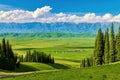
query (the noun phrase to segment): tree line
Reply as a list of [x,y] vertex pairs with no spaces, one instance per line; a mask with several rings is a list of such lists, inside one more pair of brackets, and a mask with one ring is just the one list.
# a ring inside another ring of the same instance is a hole
[[0,69],[11,70],[13,70],[17,67],[19,67],[19,62],[17,62],[17,55],[14,54],[12,49],[11,45],[10,45],[8,40],[6,41],[4,37],[2,40],[2,43],[0,43]]
[[32,53],[30,50],[26,52],[25,56],[21,55],[19,57],[19,61],[22,62],[35,62],[48,63],[54,64],[54,57],[50,57],[52,56],[50,54],[46,54],[43,52],[38,51],[34,50]]
[[32,53],[30,50],[26,52],[28,53],[25,54],[25,56],[21,55],[18,55],[14,53],[11,45],[10,45],[8,40],[5,40],[5,38],[3,38],[1,43],[0,44],[0,69],[9,70],[14,70],[15,68],[19,68],[20,66],[20,62],[34,62],[49,63],[54,64],[55,60],[54,62],[54,56],[53,58],[50,54],[46,54],[43,52],[35,51],[35,49]]
[[114,24],[112,23],[110,30],[110,36],[109,33],[108,27],[105,32],[104,34],[101,29],[99,29],[97,34],[95,42],[94,53],[92,57],[90,58],[82,59],[80,63],[80,67],[89,67],[99,65],[107,64],[115,62],[120,61],[120,28],[119,26],[118,32],[115,36],[114,29]]

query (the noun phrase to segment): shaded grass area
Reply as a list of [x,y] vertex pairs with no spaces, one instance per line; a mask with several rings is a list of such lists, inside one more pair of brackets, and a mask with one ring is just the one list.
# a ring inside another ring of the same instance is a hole
[[[80,46],[78,47],[66,47],[63,49],[67,48],[65,49],[94,49],[94,46]],[[13,50],[37,50],[46,49],[44,48],[20,48],[16,49]],[[63,46],[65,46],[64,44]],[[52,48],[54,48],[53,46]],[[50,48],[51,48],[51,47],[50,46]]]
[[94,49],[94,46],[80,46],[76,47],[68,47],[66,48],[78,49]]
[[20,68],[18,68],[14,71],[17,72],[23,72],[36,71],[48,70],[59,69],[69,69],[69,67],[62,64],[57,63],[53,64],[45,64],[41,63],[29,62],[25,62],[21,63],[21,64]]
[[0,73],[9,73],[13,72],[11,73],[18,72],[25,72],[38,71],[50,70],[61,69],[70,69],[70,66],[58,63],[52,64],[45,64],[41,63],[29,62],[22,62],[19,68],[17,68],[13,71],[0,70]]
[[54,64],[48,64],[51,66],[55,68],[56,69],[70,69],[70,67],[63,64],[56,63]]
[[72,69],[67,69],[54,72],[50,72],[36,73],[31,74],[27,75],[17,76],[15,77],[1,78],[1,80],[120,80],[120,73],[119,66],[120,68],[120,63],[116,63],[118,64],[113,64],[101,66],[88,68]]

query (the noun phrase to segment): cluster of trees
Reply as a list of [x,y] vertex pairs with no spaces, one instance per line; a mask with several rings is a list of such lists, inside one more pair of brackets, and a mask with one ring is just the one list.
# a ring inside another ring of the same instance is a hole
[[98,33],[96,37],[95,44],[94,53],[93,57],[87,59],[83,59],[81,62],[81,67],[88,67],[98,65],[108,64],[113,62],[120,61],[120,26],[118,32],[115,37],[114,28],[114,24],[112,23],[110,31],[110,36],[109,33],[108,27],[107,30],[106,28],[105,35],[100,28],[98,31]]
[[16,66],[17,67],[18,67],[20,63],[18,62],[17,61],[17,57],[18,56],[14,55],[11,45],[10,46],[9,41],[6,41],[3,37],[2,42],[0,45],[0,69],[10,70],[14,70]]
[[80,67],[89,67],[93,66],[93,57],[89,58],[83,59],[81,61]]
[[29,52],[28,50],[25,56],[25,58],[23,55],[19,56],[19,61],[22,62],[35,62],[48,63],[54,64],[54,58],[50,56],[52,55],[48,54],[43,53],[45,52],[41,52],[35,51],[35,50],[31,53],[30,49]]

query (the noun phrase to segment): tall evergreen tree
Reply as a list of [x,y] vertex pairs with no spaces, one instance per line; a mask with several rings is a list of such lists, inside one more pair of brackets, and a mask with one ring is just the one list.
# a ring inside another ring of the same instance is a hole
[[80,65],[80,67],[86,67],[86,60],[84,59],[82,59]]
[[6,51],[6,45],[5,38],[3,38],[2,41],[2,54],[5,56],[7,56]]
[[96,55],[97,49],[97,43],[98,33],[95,40],[95,43],[94,51],[93,60],[93,65],[96,65],[97,53]]
[[95,59],[95,65],[102,65],[103,63],[103,59],[104,51],[104,47],[103,34],[100,28],[98,31],[98,33],[95,44],[95,52],[94,53],[95,57],[94,61]]
[[114,26],[112,22],[110,37],[110,62],[115,62],[116,60],[116,47],[115,49],[116,45],[115,47],[115,41],[114,30]]
[[118,32],[116,39],[116,47],[117,59],[118,60],[120,61],[120,26]]
[[109,38],[108,27],[105,33],[105,39],[104,52],[104,57],[105,61],[104,59],[106,65],[107,64],[109,63],[109,56],[110,58],[109,49]]
[[90,65],[93,66],[94,66],[93,57],[91,55],[90,61]]
[[10,55],[10,48],[9,41],[7,41],[6,46],[6,53],[8,57],[12,57]]
[[91,65],[90,58],[87,58],[86,61],[86,67],[91,67]]
[[15,69],[17,61],[17,56],[15,56],[12,50],[12,48],[10,44],[9,46],[9,41],[6,42],[4,38],[3,37],[2,44],[0,47],[0,53],[1,51],[0,60],[0,69],[11,70]]

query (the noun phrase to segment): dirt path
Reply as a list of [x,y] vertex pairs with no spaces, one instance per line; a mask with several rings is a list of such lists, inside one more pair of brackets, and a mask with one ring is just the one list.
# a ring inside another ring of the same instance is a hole
[[41,71],[37,71],[27,72],[13,73],[6,73],[0,74],[0,78],[5,77],[15,76],[22,75],[30,74],[35,73],[40,73],[47,72],[60,71],[58,70],[45,70]]

